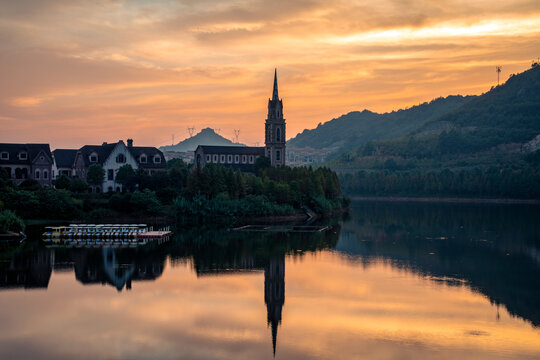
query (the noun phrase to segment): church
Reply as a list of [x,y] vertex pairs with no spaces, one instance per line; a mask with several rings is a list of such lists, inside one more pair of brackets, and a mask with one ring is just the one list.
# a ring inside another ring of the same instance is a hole
[[229,167],[243,171],[254,171],[256,159],[261,156],[265,156],[269,158],[272,166],[280,166],[285,165],[286,152],[285,137],[285,120],[283,117],[283,104],[278,94],[277,71],[275,69],[272,98],[268,102],[268,113],[265,125],[265,147],[229,146],[215,146],[199,145],[195,151],[195,162],[197,166],[202,167],[210,163],[217,163]]

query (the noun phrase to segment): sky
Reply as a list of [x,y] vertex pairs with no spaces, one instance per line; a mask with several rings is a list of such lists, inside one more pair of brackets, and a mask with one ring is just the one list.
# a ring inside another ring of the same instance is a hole
[[189,136],[188,128],[194,127],[196,132],[206,127],[218,128],[221,135],[233,139],[235,128],[240,130],[239,141],[251,145],[263,142],[268,99],[271,95],[274,70],[277,67],[280,96],[283,100],[288,139],[307,128],[311,128],[348,112],[366,109],[383,112],[409,107],[442,96],[457,94],[481,94],[497,83],[496,66],[502,66],[501,81],[505,81],[510,74],[525,71],[540,54],[540,2],[536,0],[381,0],[377,1],[357,0],[247,0],[241,1],[189,0],[0,0],[0,142],[49,142],[52,148],[77,148],[83,145],[133,138],[135,145],[158,146],[171,144],[173,135],[175,143]]

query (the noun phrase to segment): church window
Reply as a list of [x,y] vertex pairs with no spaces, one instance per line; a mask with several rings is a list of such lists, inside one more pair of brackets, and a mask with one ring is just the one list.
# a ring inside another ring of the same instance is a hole
[[235,155],[234,161],[237,165],[240,161],[240,159],[239,155]]
[[280,155],[280,150],[276,150],[276,161],[280,161],[280,157],[281,153]]
[[223,155],[220,155],[220,161],[221,163],[225,163],[225,155],[221,154]]
[[228,164],[232,163],[233,157],[232,155],[227,155],[227,163],[230,163]]
[[281,129],[278,127],[276,130],[276,142],[280,142],[281,140]]
[[206,162],[209,163],[211,162],[211,155],[207,154],[206,157]]
[[247,156],[246,155],[242,155],[242,163],[244,163],[244,165],[247,161]]
[[218,163],[218,156],[219,155],[215,154],[213,156],[213,163]]

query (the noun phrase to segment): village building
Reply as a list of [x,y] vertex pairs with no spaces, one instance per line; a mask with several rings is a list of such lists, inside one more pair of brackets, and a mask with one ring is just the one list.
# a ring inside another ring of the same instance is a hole
[[86,180],[88,172],[88,168],[93,164],[99,164],[105,169],[105,177],[101,186],[93,187],[92,191],[97,192],[122,191],[122,185],[116,182],[116,175],[121,167],[128,164],[135,170],[142,169],[149,175],[151,175],[158,171],[164,171],[166,168],[166,162],[163,153],[155,147],[137,147],[133,146],[133,140],[128,139],[126,144],[121,140],[116,143],[107,143],[105,142],[101,145],[86,145],[77,151],[74,163],[74,173],[76,177]]
[[68,176],[70,178],[75,176],[75,172],[74,167],[75,160],[78,150],[72,149],[56,149],[52,151],[53,157],[53,161],[52,176],[53,180],[55,180],[62,175]]
[[28,144],[6,143],[0,143],[0,167],[4,168],[10,178],[18,185],[27,179],[31,179],[36,180],[41,186],[52,186],[52,170],[53,160],[49,144]]
[[258,157],[265,156],[269,158],[272,166],[280,166],[285,165],[286,156],[285,135],[285,131],[286,125],[283,116],[283,104],[281,99],[279,99],[277,79],[277,69],[275,72],[272,98],[268,102],[268,113],[265,125],[265,147],[229,146],[217,146],[199,145],[194,153],[195,165],[201,168],[210,163],[215,163],[230,167],[244,171],[254,171],[254,166]]

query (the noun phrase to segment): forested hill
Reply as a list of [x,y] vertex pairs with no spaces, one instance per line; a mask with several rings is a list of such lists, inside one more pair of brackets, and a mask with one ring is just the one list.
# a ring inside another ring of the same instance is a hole
[[500,144],[513,143],[521,143],[529,141],[540,133],[540,66],[536,65],[524,72],[510,77],[507,82],[492,89],[488,92],[471,100],[460,107],[426,124],[415,133],[420,134],[426,130],[440,128],[453,129],[456,134],[461,152],[472,152],[487,149]]
[[445,98],[439,98],[432,101],[403,110],[380,114],[365,110],[361,112],[355,111],[331,120],[312,130],[305,130],[294,138],[288,141],[287,145],[291,147],[339,148],[338,152],[350,151],[369,141],[388,139],[405,135],[414,131],[431,121],[458,108],[474,97],[468,96],[449,96]]

